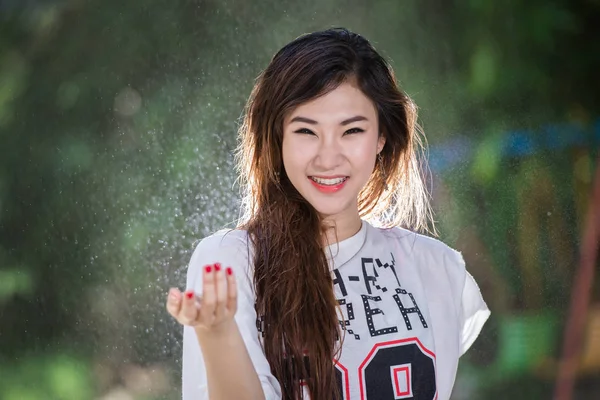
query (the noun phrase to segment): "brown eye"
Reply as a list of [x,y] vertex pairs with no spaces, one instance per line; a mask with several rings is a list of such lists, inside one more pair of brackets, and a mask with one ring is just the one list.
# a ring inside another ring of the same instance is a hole
[[348,130],[343,134],[349,134],[360,133],[364,132],[364,130],[360,128],[353,128]]
[[302,128],[295,131],[293,132],[296,133],[305,134],[314,135],[314,131],[313,133],[311,130],[304,128]]

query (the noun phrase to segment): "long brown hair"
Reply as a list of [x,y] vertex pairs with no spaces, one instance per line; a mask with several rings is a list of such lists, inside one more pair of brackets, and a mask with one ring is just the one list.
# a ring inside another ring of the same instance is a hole
[[380,226],[402,226],[417,230],[426,230],[431,218],[427,195],[422,182],[417,152],[422,148],[416,125],[416,107],[406,95],[399,90],[391,68],[366,39],[345,29],[336,28],[301,36],[281,49],[258,78],[249,98],[240,130],[237,159],[243,193],[242,216],[239,227],[248,231],[254,250],[254,279],[257,313],[263,320],[261,324],[266,357],[273,373],[282,386],[283,399],[302,399],[301,379],[307,386],[314,400],[338,398],[333,360],[340,349],[341,330],[336,311],[337,303],[322,238],[326,228],[317,212],[298,192],[287,177],[282,158],[283,121],[286,115],[299,105],[329,92],[348,79],[353,79],[376,106],[380,130],[386,141],[371,178],[359,195],[360,216]]

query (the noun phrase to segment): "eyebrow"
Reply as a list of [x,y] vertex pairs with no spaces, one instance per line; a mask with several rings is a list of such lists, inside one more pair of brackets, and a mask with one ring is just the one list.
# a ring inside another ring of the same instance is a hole
[[[301,122],[313,125],[317,125],[319,123],[316,121],[305,117],[299,116],[297,116],[290,120],[290,123],[297,122]],[[344,126],[355,122],[362,121],[368,121],[368,118],[358,115],[345,120],[340,123],[340,125]]]

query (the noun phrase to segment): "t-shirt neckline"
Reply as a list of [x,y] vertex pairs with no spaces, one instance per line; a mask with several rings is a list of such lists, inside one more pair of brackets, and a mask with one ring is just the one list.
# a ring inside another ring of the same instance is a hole
[[360,250],[366,241],[368,223],[361,219],[361,228],[357,233],[350,237],[334,244],[327,246],[326,250],[326,255],[330,265],[330,269],[337,269],[354,257]]

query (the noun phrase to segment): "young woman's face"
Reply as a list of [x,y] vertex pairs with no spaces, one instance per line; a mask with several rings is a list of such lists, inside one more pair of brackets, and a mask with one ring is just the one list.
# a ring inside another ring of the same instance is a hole
[[355,84],[347,82],[325,95],[297,107],[284,119],[284,127],[282,156],[285,170],[291,182],[301,195],[323,216],[329,219],[354,218],[358,215],[358,195],[372,174],[377,156],[385,144],[385,138],[379,135],[377,113],[373,102],[361,92]]

